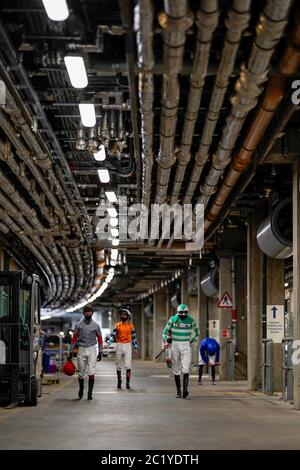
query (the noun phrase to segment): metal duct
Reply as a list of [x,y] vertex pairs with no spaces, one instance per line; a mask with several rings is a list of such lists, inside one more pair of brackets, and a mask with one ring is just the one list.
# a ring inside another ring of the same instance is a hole
[[159,20],[160,24],[163,29],[164,53],[164,73],[163,77],[161,110],[160,133],[160,144],[159,155],[157,159],[158,166],[157,177],[157,184],[155,200],[156,204],[163,204],[166,199],[167,192],[171,168],[175,162],[176,158],[174,154],[174,145],[180,90],[178,76],[181,72],[186,34],[187,29],[193,24],[193,15],[189,11],[188,2],[185,0],[164,0],[165,12],[159,15]]
[[242,146],[232,161],[231,167],[205,219],[205,229],[206,231],[219,214],[225,202],[241,175],[249,166],[252,162],[253,153],[257,147],[284,96],[285,86],[285,77],[295,74],[299,68],[300,64],[300,55],[298,50],[300,46],[300,9],[298,9],[295,16],[296,20],[295,25],[289,38],[287,47],[279,66],[280,75],[274,76],[269,81],[265,96],[253,121],[249,128]]
[[135,8],[134,27],[136,34],[138,62],[138,68],[143,69],[143,73],[139,73],[139,82],[138,86],[141,115],[142,158],[143,165],[142,172],[142,204],[149,208],[151,193],[153,159],[153,107],[154,95],[153,74],[152,70],[154,65],[153,46],[153,22],[154,16],[152,0],[140,0]]
[[229,116],[227,117],[225,126],[216,153],[213,157],[211,167],[203,185],[201,187],[201,196],[197,202],[206,206],[211,196],[216,190],[218,182],[226,167],[231,162],[231,153],[246,118],[250,110],[256,106],[258,98],[262,91],[262,85],[266,81],[269,70],[270,61],[276,46],[282,35],[287,22],[289,9],[291,4],[291,0],[278,0],[274,1],[268,0],[263,12],[260,16],[259,24],[256,29],[257,33],[247,65],[242,67],[240,76],[235,86],[236,94],[231,100],[232,108]]
[[201,280],[200,282],[201,288],[204,293],[207,297],[211,297],[215,298],[218,297],[219,291],[219,274],[218,267],[216,266],[208,272]]
[[260,248],[268,257],[279,259],[285,259],[293,255],[292,234],[292,198],[287,198],[280,202],[273,211],[260,225],[257,232],[257,241]]
[[198,183],[205,163],[208,157],[209,149],[213,139],[213,136],[227,89],[229,83],[230,77],[234,70],[235,62],[243,31],[246,29],[250,18],[249,8],[252,0],[235,0],[232,8],[229,12],[225,22],[226,28],[225,40],[220,63],[217,74],[206,118],[199,148],[195,157],[194,167],[183,203],[191,203],[191,201]]
[[178,200],[187,165],[190,160],[190,151],[196,122],[198,115],[209,59],[212,37],[218,22],[219,17],[218,4],[218,0],[202,0],[200,9],[196,14],[196,22],[198,31],[197,35],[196,44],[195,56],[190,83],[190,87],[186,112],[181,138],[181,143],[178,155],[178,165],[176,170],[176,174],[173,186],[171,204],[175,204]]

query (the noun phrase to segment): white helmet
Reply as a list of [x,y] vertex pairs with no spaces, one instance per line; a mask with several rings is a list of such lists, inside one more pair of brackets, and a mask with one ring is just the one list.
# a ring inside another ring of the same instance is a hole
[[185,304],[180,304],[177,309],[177,313],[181,316],[187,316],[189,312],[189,309],[187,305]]

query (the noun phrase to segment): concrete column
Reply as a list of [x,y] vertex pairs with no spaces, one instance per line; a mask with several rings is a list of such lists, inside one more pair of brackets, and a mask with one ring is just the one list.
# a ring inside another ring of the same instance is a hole
[[138,342],[139,346],[139,349],[137,353],[136,357],[140,359],[141,357],[141,349],[142,329],[142,308],[141,304],[136,304],[132,306],[132,308],[133,318],[132,318],[135,328]]
[[[154,294],[154,303],[153,307],[154,311],[153,318],[153,359],[158,353],[162,347],[162,332],[166,324],[166,317],[168,305],[168,300],[167,289],[165,288],[160,290]],[[162,363],[164,360],[164,355],[162,354],[159,359]]]
[[235,256],[235,270],[236,292],[236,307],[237,311],[236,334],[236,350],[237,354],[235,357],[235,380],[245,380],[247,377],[247,326],[246,315],[247,293],[246,256]]
[[[285,302],[284,279],[284,260],[278,260],[267,257],[267,274],[266,278],[267,284],[267,305],[283,305],[284,307]],[[274,343],[272,352],[273,358],[273,388],[274,392],[280,392],[282,389],[282,343]]]
[[197,268],[197,274],[198,296],[198,301],[199,309],[198,322],[200,333],[200,340],[204,339],[207,335],[208,321],[208,299],[201,289],[200,282],[202,278],[206,273],[206,268],[203,264],[201,266]]
[[261,353],[262,331],[262,294],[261,290],[262,272],[262,253],[257,243],[256,236],[257,230],[263,218],[263,214],[254,212],[249,215],[248,221],[247,238],[247,370],[248,388],[255,391],[261,383],[261,364],[262,360]]
[[[300,162],[298,157],[293,164],[293,337],[295,341],[300,341],[300,180],[299,182],[300,174]],[[294,408],[300,411],[300,364],[294,364]],[[299,359],[299,353],[297,357]]]
[[[184,303],[185,303],[189,306],[190,314],[195,320],[199,328],[200,302],[200,285],[199,272],[199,268],[194,267],[190,269],[193,270],[193,277],[195,274],[195,290],[189,292],[188,287],[188,279],[189,271],[186,272],[185,277],[184,285],[185,295],[185,299]],[[191,363],[197,365],[198,365],[199,347],[199,340],[192,345],[192,358]]]
[[[231,296],[232,293],[231,262],[231,258],[220,258],[219,279],[219,299],[223,295],[226,290]],[[220,380],[228,380],[228,376],[227,365],[228,361],[227,352],[227,348],[226,344],[229,338],[223,338],[221,334],[220,335],[221,361],[222,365],[220,368]],[[226,308],[224,309],[219,309],[220,327],[220,333],[223,330],[230,330],[231,324],[231,310]]]
[[188,286],[187,275],[187,271],[185,270],[181,278],[181,304],[183,303],[188,304]]
[[146,320],[144,310],[144,302],[142,302],[141,307],[141,335],[140,342],[141,354],[141,358],[142,360],[146,360]]

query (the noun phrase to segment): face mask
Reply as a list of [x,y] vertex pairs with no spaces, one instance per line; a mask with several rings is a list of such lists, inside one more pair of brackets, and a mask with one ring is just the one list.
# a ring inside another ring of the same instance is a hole
[[179,318],[182,320],[186,319],[187,318],[187,314],[178,314]]
[[125,316],[121,315],[121,321],[124,322],[127,320],[128,320],[128,316],[126,314]]
[[89,322],[91,321],[92,317],[90,316],[84,315],[86,321]]

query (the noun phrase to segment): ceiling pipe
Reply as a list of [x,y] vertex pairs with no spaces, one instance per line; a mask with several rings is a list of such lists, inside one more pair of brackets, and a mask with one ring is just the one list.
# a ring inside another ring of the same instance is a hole
[[217,74],[206,118],[199,148],[195,157],[194,166],[188,187],[184,199],[184,204],[191,203],[196,187],[198,183],[205,163],[208,157],[209,149],[212,142],[214,133],[224,100],[225,94],[227,90],[230,78],[235,68],[235,62],[243,31],[247,28],[250,17],[249,11],[251,0],[235,0],[231,9],[228,13],[227,17],[225,21],[226,29],[225,40],[220,63]]
[[162,205],[166,199],[170,174],[171,169],[176,160],[174,152],[174,144],[177,120],[177,116],[180,93],[180,89],[178,77],[182,68],[184,49],[187,31],[193,22],[193,16],[189,9],[187,0],[164,0],[165,11],[159,15],[159,20],[160,24],[163,29],[164,55],[164,69],[162,89],[162,93],[160,131],[160,146],[157,161],[158,166],[155,202]]
[[50,280],[47,303],[51,301],[55,298],[57,289],[56,279],[47,261],[47,258],[42,257],[40,250],[33,245],[32,241],[20,228],[10,217],[7,212],[0,207],[0,218],[3,223],[8,227],[10,231],[18,235],[23,244],[27,247],[40,263],[48,274]]
[[31,180],[24,174],[21,175],[20,171],[20,167],[15,160],[13,155],[11,151],[11,146],[9,141],[4,143],[0,139],[0,159],[8,165],[10,169],[18,179],[20,183],[30,195],[37,206],[45,218],[51,226],[58,224],[58,220],[56,215],[53,217],[52,212],[49,207],[47,207],[42,199],[35,189],[36,185],[36,180]]
[[154,64],[153,45],[153,26],[154,12],[152,0],[140,0],[135,8],[134,26],[136,32],[138,67],[143,70],[138,76],[139,84],[138,86],[141,116],[142,157],[142,198],[141,202],[148,208],[150,203],[151,193],[152,172],[153,162],[153,105],[154,99],[153,68]]
[[140,202],[140,187],[141,173],[140,150],[138,118],[137,108],[138,108],[137,100],[136,79],[134,71],[135,63],[134,57],[135,53],[132,26],[131,9],[130,0],[119,0],[119,6],[122,25],[126,31],[125,39],[127,67],[128,73],[128,80],[130,95],[131,118],[132,126],[133,141],[134,153],[136,168],[137,201]]
[[219,15],[218,4],[218,0],[202,0],[199,9],[196,14],[197,35],[195,55],[192,74],[190,81],[190,86],[187,106],[185,114],[185,118],[181,138],[180,150],[177,155],[178,163],[175,178],[171,195],[171,204],[177,203],[179,196],[187,165],[191,157],[190,153],[194,132],[196,121],[198,116],[209,59],[211,45],[213,34],[218,24]]
[[231,100],[232,106],[230,114],[226,119],[226,123],[216,152],[212,159],[212,163],[208,174],[203,184],[200,189],[201,195],[198,199],[197,203],[202,204],[206,207],[210,198],[216,191],[218,183],[226,167],[231,162],[231,154],[238,136],[248,114],[256,105],[263,88],[262,85],[266,81],[269,71],[270,62],[275,49],[282,35],[288,19],[289,8],[292,2],[289,0],[276,0],[274,1],[268,0],[262,13],[256,30],[257,32],[256,36],[247,65],[242,67],[240,76],[235,86],[236,93]]
[[[4,196],[0,192],[0,204],[7,213],[10,218],[17,222],[20,228],[17,229],[16,235],[18,236],[24,234],[30,237],[32,245],[39,249],[41,253],[47,261],[56,277],[57,292],[55,296],[56,300],[60,298],[62,294],[62,289],[63,285],[62,280],[61,273],[54,259],[53,255],[49,253],[48,249],[44,247],[39,236],[37,236],[35,232],[35,228],[27,222],[24,216],[13,204],[9,199]],[[60,263],[60,269],[64,274],[64,268]]]
[[300,43],[300,9],[297,9],[295,17],[295,24],[288,38],[288,44],[279,65],[279,75],[270,78],[264,98],[259,107],[259,109],[252,123],[249,128],[242,146],[233,159],[230,170],[227,174],[223,183],[205,219],[205,230],[207,230],[216,219],[235,185],[244,171],[246,171],[253,161],[253,154],[270,123],[284,96],[285,88],[285,77],[291,76],[297,73],[300,66],[300,55],[299,51]]

